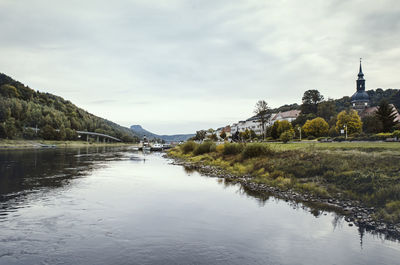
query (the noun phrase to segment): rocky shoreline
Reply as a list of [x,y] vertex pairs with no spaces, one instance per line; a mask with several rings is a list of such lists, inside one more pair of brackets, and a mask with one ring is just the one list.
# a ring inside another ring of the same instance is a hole
[[382,221],[378,221],[373,218],[376,209],[372,207],[366,207],[361,202],[352,200],[332,198],[323,198],[310,194],[305,194],[292,190],[280,190],[279,188],[270,186],[263,184],[259,184],[252,181],[253,177],[250,175],[238,176],[230,174],[224,170],[213,166],[205,165],[186,161],[179,158],[167,156],[175,161],[171,164],[183,166],[188,169],[196,171],[203,175],[214,177],[222,178],[230,182],[239,183],[245,188],[251,191],[259,193],[271,194],[275,197],[289,201],[293,201],[305,204],[309,203],[321,205],[321,208],[328,208],[343,216],[349,226],[355,226],[375,234],[384,235],[386,239],[396,240],[400,240],[400,224],[393,225]]

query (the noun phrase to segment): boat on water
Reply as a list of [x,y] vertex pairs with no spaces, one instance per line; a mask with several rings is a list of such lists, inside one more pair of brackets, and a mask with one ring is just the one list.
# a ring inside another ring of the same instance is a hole
[[142,151],[145,152],[150,152],[151,151],[151,147],[150,146],[146,146],[142,148]]
[[162,151],[163,149],[163,145],[158,143],[154,143],[154,144],[150,146],[150,150],[153,151]]
[[172,148],[171,144],[163,144],[162,146],[164,150],[167,149],[168,149]]
[[133,147],[131,147],[131,150],[135,151],[139,151],[140,148],[137,146]]

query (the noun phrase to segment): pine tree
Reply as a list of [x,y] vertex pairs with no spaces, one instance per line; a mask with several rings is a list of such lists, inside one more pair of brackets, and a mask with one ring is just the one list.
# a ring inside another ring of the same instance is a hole
[[389,132],[393,130],[394,125],[396,125],[396,120],[395,122],[396,116],[396,112],[393,107],[393,106],[389,104],[386,100],[382,100],[379,105],[377,110],[375,114],[377,118],[381,121],[382,125],[382,128],[383,132]]

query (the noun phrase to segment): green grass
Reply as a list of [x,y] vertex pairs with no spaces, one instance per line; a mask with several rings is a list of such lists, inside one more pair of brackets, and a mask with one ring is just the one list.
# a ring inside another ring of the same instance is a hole
[[249,174],[253,177],[252,181],[278,187],[284,190],[291,189],[304,193],[313,194],[322,197],[339,197],[360,200],[365,204],[379,209],[378,217],[390,222],[400,222],[400,206],[394,202],[400,201],[400,143],[374,142],[357,142],[323,143],[316,142],[304,143],[285,144],[277,143],[248,144],[241,148],[241,154],[234,146],[224,145],[231,149],[226,152],[220,147],[215,151],[200,155],[196,155],[191,152],[185,155],[177,147],[169,152],[171,156],[180,157],[186,160],[218,167],[238,176]]

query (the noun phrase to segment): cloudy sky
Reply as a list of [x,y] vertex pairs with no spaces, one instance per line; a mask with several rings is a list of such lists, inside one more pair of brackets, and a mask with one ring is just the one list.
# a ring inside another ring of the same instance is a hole
[[362,56],[367,89],[384,88],[400,88],[400,1],[396,0],[291,0],[237,0],[106,0],[67,0],[0,0],[0,70],[34,89],[60,95],[92,113],[126,126],[138,123],[157,134],[190,133],[200,129],[222,126],[251,116],[257,99],[265,99],[272,108],[288,103],[300,103],[303,92],[308,89],[317,89],[327,98],[337,98],[354,93],[359,60]]

